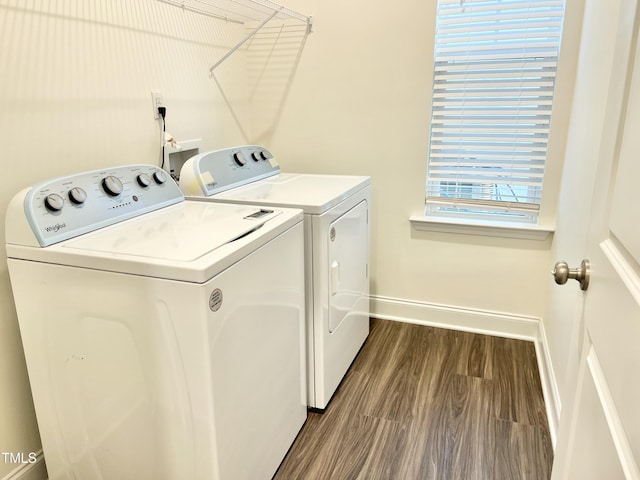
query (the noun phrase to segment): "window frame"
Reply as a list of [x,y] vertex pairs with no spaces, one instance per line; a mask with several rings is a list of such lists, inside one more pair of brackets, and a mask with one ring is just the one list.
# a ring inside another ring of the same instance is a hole
[[[539,200],[537,211],[532,214],[526,208],[523,215],[514,217],[495,213],[487,215],[463,212],[448,212],[437,205],[437,199],[429,198],[425,194],[425,207],[422,215],[412,215],[411,221],[415,228],[421,230],[432,230],[461,233],[476,233],[521,238],[545,239],[554,229],[547,220],[548,215],[543,215],[545,203],[543,199],[547,196],[546,188],[547,184],[546,179],[548,171],[549,143],[547,142],[545,150],[545,192]],[[567,7],[565,2],[559,37],[559,44],[563,44],[566,40],[563,25],[567,14]],[[554,76],[554,96],[557,95],[557,73],[558,67],[556,66]],[[429,144],[429,155],[431,155],[432,147],[432,122],[430,127]],[[504,209],[513,211],[513,206],[517,210],[518,204],[504,204]],[[434,79],[436,64],[436,41],[434,37]],[[429,118],[433,120],[433,105],[434,91],[432,87],[432,110]],[[429,179],[431,158],[429,158],[427,168],[427,180]],[[550,111],[550,115],[556,115],[554,106]],[[558,52],[557,64],[560,65],[560,56]],[[550,127],[547,136],[551,137]]]

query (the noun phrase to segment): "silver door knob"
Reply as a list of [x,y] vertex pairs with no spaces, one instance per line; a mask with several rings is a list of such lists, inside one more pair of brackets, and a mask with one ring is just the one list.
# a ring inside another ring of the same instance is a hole
[[581,291],[587,290],[589,284],[590,272],[590,263],[588,259],[583,259],[580,267],[576,269],[571,269],[566,262],[562,261],[556,263],[554,268],[551,273],[554,277],[556,284],[563,285],[570,279],[576,279],[580,284]]

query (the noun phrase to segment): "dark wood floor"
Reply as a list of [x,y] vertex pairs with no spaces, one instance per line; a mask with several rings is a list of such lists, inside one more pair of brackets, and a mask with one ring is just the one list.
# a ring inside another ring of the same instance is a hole
[[553,456],[533,343],[529,342],[373,319],[370,336],[324,413],[310,413],[307,421],[273,480],[375,480],[480,480],[549,479]]

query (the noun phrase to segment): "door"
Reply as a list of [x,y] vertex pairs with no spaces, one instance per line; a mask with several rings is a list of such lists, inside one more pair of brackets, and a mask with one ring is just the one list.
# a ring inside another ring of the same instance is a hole
[[368,297],[369,289],[368,267],[369,253],[368,204],[365,200],[360,203],[332,222],[329,227],[328,234],[328,251],[330,292],[329,305],[329,332],[332,333],[338,329],[344,319],[351,315],[356,314],[358,318],[366,315],[368,322],[368,310],[360,309],[359,305],[364,297]]
[[611,24],[615,42],[615,49],[602,124],[593,192],[590,210],[590,218],[584,254],[591,262],[590,284],[581,299],[582,315],[578,331],[579,359],[575,380],[575,396],[562,409],[552,479],[640,479],[638,464],[640,460],[640,243],[640,206],[634,196],[636,183],[640,176],[640,53],[637,43],[638,4],[636,0],[617,0],[610,2],[587,0],[585,7],[585,35],[589,35],[589,20],[595,25]]

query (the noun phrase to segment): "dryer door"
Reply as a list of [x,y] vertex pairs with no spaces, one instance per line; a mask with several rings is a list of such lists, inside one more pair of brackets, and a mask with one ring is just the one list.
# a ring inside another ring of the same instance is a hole
[[363,297],[368,297],[369,289],[368,261],[369,253],[368,206],[367,201],[362,201],[336,220],[330,224],[328,232],[329,292],[329,332],[333,333],[350,313],[357,313]]

